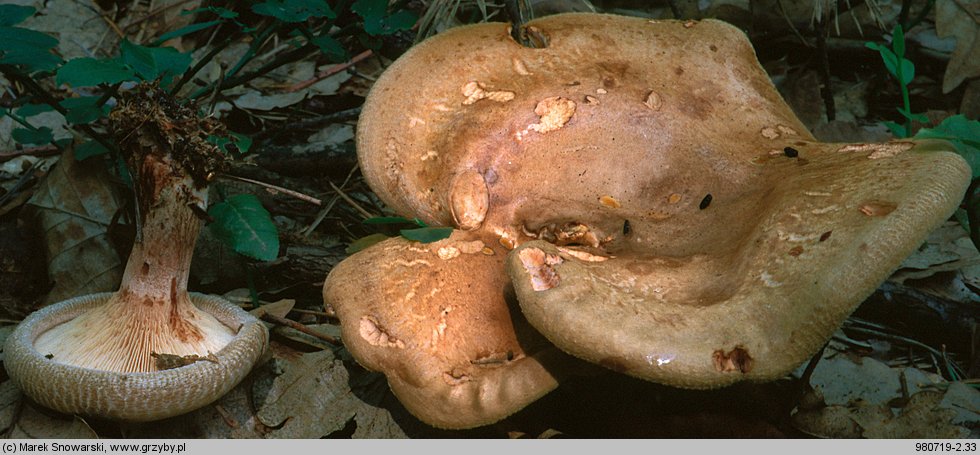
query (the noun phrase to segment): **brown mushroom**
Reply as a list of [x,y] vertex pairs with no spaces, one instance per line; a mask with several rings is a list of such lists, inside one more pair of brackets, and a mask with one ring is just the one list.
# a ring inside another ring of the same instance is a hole
[[472,233],[455,231],[450,238],[426,244],[396,238],[387,240],[357,253],[340,263],[330,272],[324,287],[324,299],[334,307],[341,322],[344,344],[361,365],[371,370],[384,372],[393,392],[411,413],[433,426],[454,429],[467,428],[493,423],[521,409],[556,387],[555,370],[567,358],[527,325],[509,292],[504,265],[505,250],[498,245]]
[[206,177],[222,160],[220,151],[206,140],[219,126],[211,121],[200,121],[192,109],[175,104],[155,89],[142,85],[121,100],[111,117],[119,144],[133,172],[142,228],[127,263],[119,291],[75,298],[47,307],[29,316],[15,330],[6,343],[4,365],[15,384],[38,403],[60,411],[134,421],[155,420],[188,412],[218,399],[242,379],[264,351],[268,336],[266,328],[256,319],[224,299],[186,292],[190,262],[201,223],[194,209],[204,210],[207,198]]
[[758,63],[743,32],[719,21],[656,21],[607,15],[567,14],[543,18],[528,24],[548,42],[545,48],[527,49],[512,41],[505,24],[474,25],[450,30],[411,49],[378,79],[363,109],[358,132],[359,157],[364,175],[377,194],[397,211],[429,222],[493,234],[509,248],[536,238],[511,254],[508,265],[521,306],[531,323],[562,350],[639,377],[686,387],[713,387],[745,379],[770,380],[794,368],[820,346],[843,319],[931,230],[954,210],[969,182],[970,168],[943,143],[902,141],[885,144],[829,144],[817,142],[783,101]]

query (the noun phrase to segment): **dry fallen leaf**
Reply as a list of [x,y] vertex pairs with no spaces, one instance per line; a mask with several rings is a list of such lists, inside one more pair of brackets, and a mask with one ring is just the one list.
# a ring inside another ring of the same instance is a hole
[[937,34],[941,37],[956,37],[956,47],[947,66],[942,85],[943,93],[949,93],[967,79],[980,76],[980,17],[980,2],[965,0],[938,0],[936,4],[936,24]]
[[73,149],[69,147],[27,204],[34,207],[38,224],[44,232],[48,262],[48,277],[55,284],[45,300],[50,304],[78,295],[115,290],[118,286],[122,272],[122,264],[106,233],[107,228],[119,206],[119,198],[109,183],[103,167],[98,162],[78,163],[73,159]]

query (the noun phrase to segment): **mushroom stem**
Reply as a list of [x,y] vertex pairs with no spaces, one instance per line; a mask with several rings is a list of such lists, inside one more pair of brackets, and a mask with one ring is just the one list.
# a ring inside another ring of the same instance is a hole
[[[193,114],[173,106],[163,105],[159,112],[144,115],[159,124],[146,127],[140,121],[134,129],[121,128],[124,134],[120,142],[133,173],[141,229],[126,266],[120,288],[107,303],[40,335],[35,342],[36,349],[56,361],[103,370],[123,372],[145,372],[158,370],[153,354],[192,355],[204,356],[222,349],[234,336],[234,331],[192,304],[187,289],[190,265],[201,222],[193,209],[207,207],[207,189],[203,178],[194,178],[204,168],[199,163],[215,162],[213,145],[203,142],[173,140],[159,134],[163,125],[185,121],[186,127],[197,121]],[[159,99],[152,92],[147,98],[137,98],[133,105],[142,106]]]

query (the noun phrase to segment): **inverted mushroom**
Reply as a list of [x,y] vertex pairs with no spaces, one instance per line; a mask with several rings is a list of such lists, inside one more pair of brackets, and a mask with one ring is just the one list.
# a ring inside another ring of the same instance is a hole
[[224,162],[220,151],[206,140],[209,134],[221,132],[216,122],[198,119],[194,111],[173,102],[158,90],[142,85],[121,100],[111,117],[118,143],[132,171],[141,227],[118,291],[75,298],[44,308],[25,319],[7,339],[4,365],[15,384],[38,403],[63,412],[137,421],[155,420],[185,413],[216,400],[241,381],[264,351],[268,336],[266,328],[256,319],[228,301],[215,297],[188,293],[187,284],[190,262],[201,223],[195,212],[207,208],[206,176]]
[[944,143],[903,141],[881,144],[830,144],[817,142],[782,100],[757,61],[749,41],[740,30],[718,21],[659,21],[595,14],[564,14],[530,22],[547,47],[527,49],[512,41],[505,24],[474,25],[450,30],[411,49],[379,78],[363,109],[358,131],[359,160],[366,179],[384,201],[401,213],[431,222],[491,234],[507,247],[521,246],[508,257],[508,269],[524,314],[543,335],[569,353],[631,375],[678,386],[704,388],[746,380],[774,379],[792,370],[817,350],[846,316],[957,206],[970,178],[969,166]]
[[324,287],[324,299],[334,307],[341,322],[345,345],[360,364],[369,369],[384,372],[393,392],[411,413],[431,425],[443,428],[469,428],[495,422],[517,411],[557,387],[556,370],[566,358],[531,328],[520,314],[515,303],[508,305],[509,286],[504,267],[505,249],[472,233],[456,232],[448,239],[424,245],[401,238],[389,239],[353,255],[339,264],[330,272]]

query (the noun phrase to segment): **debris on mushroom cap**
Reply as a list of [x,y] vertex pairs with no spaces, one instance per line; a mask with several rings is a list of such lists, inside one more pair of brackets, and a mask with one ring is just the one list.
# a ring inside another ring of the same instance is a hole
[[[568,359],[529,327],[514,304],[507,305],[508,281],[504,267],[505,251],[489,236],[455,230],[451,238],[428,244],[421,244],[400,238],[390,239],[358,252],[339,264],[330,272],[324,287],[324,300],[335,309],[341,322],[344,344],[361,365],[384,373],[394,393],[410,412],[427,423],[441,428],[466,428],[493,423],[521,409],[557,387],[555,365]],[[485,248],[497,250],[492,256],[485,253]]]

